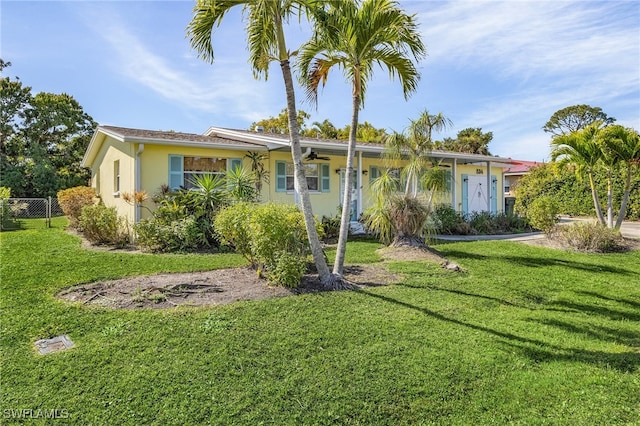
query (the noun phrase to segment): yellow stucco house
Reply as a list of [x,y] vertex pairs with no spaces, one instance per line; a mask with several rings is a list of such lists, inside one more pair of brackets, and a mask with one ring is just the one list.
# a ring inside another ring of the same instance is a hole
[[[134,206],[123,199],[123,194],[144,191],[150,194],[157,193],[163,184],[175,189],[188,184],[191,175],[206,173],[220,173],[241,165],[249,167],[249,159],[245,157],[248,152],[260,152],[265,154],[264,165],[270,176],[269,184],[263,184],[261,200],[294,204],[296,200],[289,141],[286,135],[211,127],[203,135],[166,131],[156,131],[99,125],[94,134],[81,164],[92,171],[91,184],[106,205],[116,207],[118,214],[134,222],[146,217],[154,206],[151,200],[144,201],[148,209]],[[500,212],[503,208],[503,193],[497,189],[503,187],[503,168],[512,160],[499,157],[438,151],[431,155],[449,169],[452,177],[450,191],[439,202],[450,203],[455,210],[465,213],[476,211]],[[301,138],[308,183],[310,188],[314,214],[320,217],[336,215],[341,202],[344,188],[347,147],[346,141],[307,138]],[[357,143],[356,176],[353,192],[352,219],[356,219],[370,204],[370,184],[383,166],[381,155],[384,146],[378,143]]]

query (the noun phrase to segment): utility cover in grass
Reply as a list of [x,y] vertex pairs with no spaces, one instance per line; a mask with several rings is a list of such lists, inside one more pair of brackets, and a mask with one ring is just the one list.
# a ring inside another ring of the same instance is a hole
[[62,336],[57,336],[50,339],[42,339],[35,342],[35,346],[38,348],[38,352],[43,355],[55,352],[72,348],[74,346],[74,342],[70,338],[68,335],[60,335]]

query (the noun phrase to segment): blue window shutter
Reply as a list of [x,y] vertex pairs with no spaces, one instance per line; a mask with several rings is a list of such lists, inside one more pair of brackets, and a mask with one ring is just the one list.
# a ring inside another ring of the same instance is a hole
[[321,164],[321,168],[320,172],[321,176],[321,192],[330,192],[330,171],[329,164]]
[[179,188],[184,185],[183,160],[183,155],[169,155],[169,171],[168,184],[171,190],[175,190]]
[[276,192],[286,192],[286,162],[282,161],[276,161]]
[[380,176],[380,171],[378,167],[376,166],[370,166],[369,169],[369,183],[373,182],[376,179]]
[[492,175],[491,178],[491,213],[497,213],[497,179],[495,175]]
[[466,215],[467,213],[468,215],[468,175],[466,174],[462,174],[462,213]]
[[240,170],[243,166],[242,159],[240,158],[230,158],[229,161],[228,170],[234,170],[238,168],[240,168]]

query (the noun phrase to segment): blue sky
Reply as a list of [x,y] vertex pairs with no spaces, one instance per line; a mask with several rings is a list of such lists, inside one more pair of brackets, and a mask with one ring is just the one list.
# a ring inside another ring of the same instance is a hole
[[[398,82],[390,80],[386,71],[380,69],[368,87],[366,102],[360,117],[378,127],[400,132],[425,109],[433,113],[442,112],[454,122],[454,128],[438,137],[452,136],[466,127],[480,127],[495,134],[490,147],[493,154],[520,159],[542,161],[548,159],[549,137],[540,129],[554,112],[569,105],[586,104],[600,107],[621,124],[640,130],[640,2],[634,1],[400,1],[405,11],[416,14],[429,56],[419,64],[422,76],[418,91],[406,102]],[[70,93],[99,124],[200,133],[213,126],[247,129],[253,121],[278,114],[286,104],[279,66],[273,64],[268,81],[255,81],[249,67],[241,13],[231,13],[214,34],[215,64],[204,63],[190,47],[184,31],[192,15],[193,1],[54,1],[0,0],[0,56],[13,64],[3,74],[19,78],[36,92]],[[318,109],[304,101],[302,90],[298,91],[298,107],[312,114],[311,122],[327,118],[340,128],[351,121],[350,88],[336,70],[319,97]],[[297,22],[288,29],[289,46],[292,50],[309,34],[307,26]]]

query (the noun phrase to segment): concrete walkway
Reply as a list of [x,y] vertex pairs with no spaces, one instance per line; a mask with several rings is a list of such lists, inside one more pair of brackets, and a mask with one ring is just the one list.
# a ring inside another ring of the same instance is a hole
[[[530,233],[511,234],[499,235],[437,235],[432,238],[444,241],[473,241],[496,240],[525,241],[535,239],[544,238],[544,234],[541,232],[534,232]],[[628,238],[640,239],[640,222],[623,222],[621,229],[621,233],[623,237]],[[597,219],[591,218],[582,218],[560,217],[560,224],[566,224],[583,221],[594,221]]]

